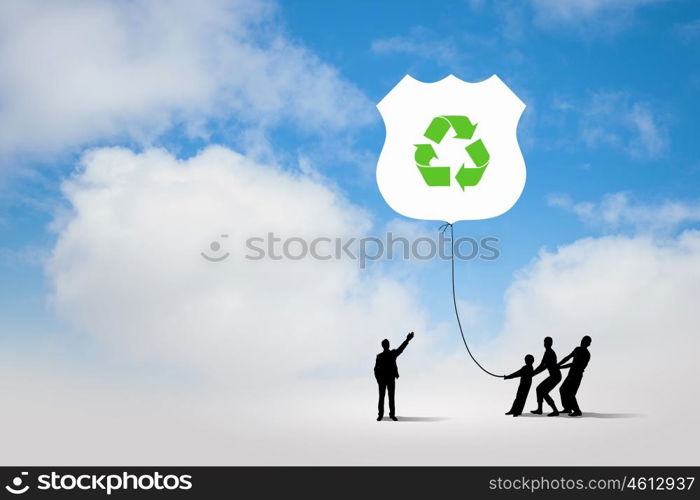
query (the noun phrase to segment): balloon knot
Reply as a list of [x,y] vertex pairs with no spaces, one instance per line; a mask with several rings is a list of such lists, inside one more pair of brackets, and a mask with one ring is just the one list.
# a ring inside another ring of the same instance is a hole
[[444,233],[445,232],[447,228],[452,226],[452,223],[446,222],[445,222],[438,228],[439,230],[440,231]]

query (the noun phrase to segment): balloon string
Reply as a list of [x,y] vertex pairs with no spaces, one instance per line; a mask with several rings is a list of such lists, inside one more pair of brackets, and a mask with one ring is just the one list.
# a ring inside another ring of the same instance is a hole
[[456,300],[455,281],[455,264],[454,262],[455,246],[453,230],[453,224],[446,222],[438,228],[443,232],[449,227],[450,231],[451,245],[451,270],[452,292],[454,308],[455,313],[460,333],[465,347],[469,355],[475,364],[484,372],[494,377],[503,378],[503,376],[495,374],[486,369],[476,360],[471,351],[465,337],[461,323]]

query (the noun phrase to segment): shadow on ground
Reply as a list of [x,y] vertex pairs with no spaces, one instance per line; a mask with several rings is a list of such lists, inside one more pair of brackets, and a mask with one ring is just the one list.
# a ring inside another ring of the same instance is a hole
[[[407,416],[397,416],[399,422],[436,422],[448,420],[448,418],[442,417],[427,417],[413,416],[415,417]],[[388,417],[384,417],[382,421],[392,421]]]
[[[643,414],[629,413],[610,413],[588,412],[584,412],[581,417],[570,417],[565,414],[560,414],[559,418],[565,418],[570,420],[574,420],[578,418],[586,418],[609,419],[625,419],[645,417]],[[546,414],[541,415],[537,415],[529,413],[524,413],[519,417],[538,418],[547,418]]]

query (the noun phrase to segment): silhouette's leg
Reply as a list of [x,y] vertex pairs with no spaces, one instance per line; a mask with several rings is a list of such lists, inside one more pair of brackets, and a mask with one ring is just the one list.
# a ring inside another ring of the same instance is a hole
[[550,392],[554,389],[561,379],[561,377],[551,377],[551,376],[542,382],[542,394],[544,399],[547,403],[553,410],[548,416],[557,416],[559,413],[551,396],[550,397]]
[[531,413],[538,414],[542,414],[542,410],[544,395],[544,391],[543,393],[544,387],[546,380],[539,384],[536,388],[537,408],[536,410],[532,410]]
[[555,405],[555,403],[554,401],[549,394],[545,394],[544,397],[544,399],[547,403],[552,409],[553,411],[553,413],[558,413],[558,411]]
[[382,381],[378,381],[379,394],[378,407],[378,419],[382,419],[384,412],[384,400],[386,388],[386,384]]
[[581,416],[582,414],[577,401],[576,395],[580,385],[582,377],[578,377],[572,381],[571,387],[568,395],[571,407],[571,411],[570,415],[575,416]]
[[571,414],[574,415],[580,415],[582,414],[580,409],[576,398],[575,395],[572,395],[571,400]]
[[569,378],[567,378],[564,382],[560,388],[560,393],[563,410],[561,411],[568,414],[571,410],[570,397]]
[[506,413],[504,414],[506,415],[510,415],[522,413],[518,411],[518,407],[519,401],[518,402],[518,397],[516,394],[516,398],[513,403],[510,410]]
[[392,380],[387,383],[388,394],[389,398],[389,405],[390,417],[395,417],[395,382],[396,381]]

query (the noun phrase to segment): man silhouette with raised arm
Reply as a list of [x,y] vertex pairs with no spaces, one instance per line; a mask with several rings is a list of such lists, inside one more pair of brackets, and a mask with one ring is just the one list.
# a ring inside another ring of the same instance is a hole
[[[569,368],[569,372],[560,389],[561,400],[564,408],[563,411],[573,417],[582,416],[582,413],[577,402],[576,395],[581,383],[584,371],[590,359],[590,353],[588,349],[592,341],[590,336],[587,335],[582,338],[580,346],[576,347],[572,352],[560,361],[559,368]],[[563,364],[571,358],[572,362],[568,364]]]
[[547,416],[558,416],[559,414],[554,402],[549,393],[560,381],[562,377],[560,369],[557,363],[557,359],[556,354],[552,348],[553,341],[551,337],[545,337],[544,341],[545,353],[539,366],[534,371],[533,376],[538,374],[547,369],[549,373],[548,377],[538,385],[536,389],[537,401],[538,406],[536,410],[532,410],[531,413],[536,414],[542,414],[543,400],[554,410]]
[[398,421],[395,415],[395,381],[399,376],[396,359],[404,350],[407,346],[409,342],[414,336],[414,332],[410,332],[407,336],[406,340],[400,345],[398,349],[390,350],[390,340],[384,339],[381,343],[383,351],[377,355],[374,370],[375,377],[377,381],[379,390],[378,413],[377,421],[382,421],[384,413],[384,398],[387,391],[389,395],[389,415],[392,421]]

